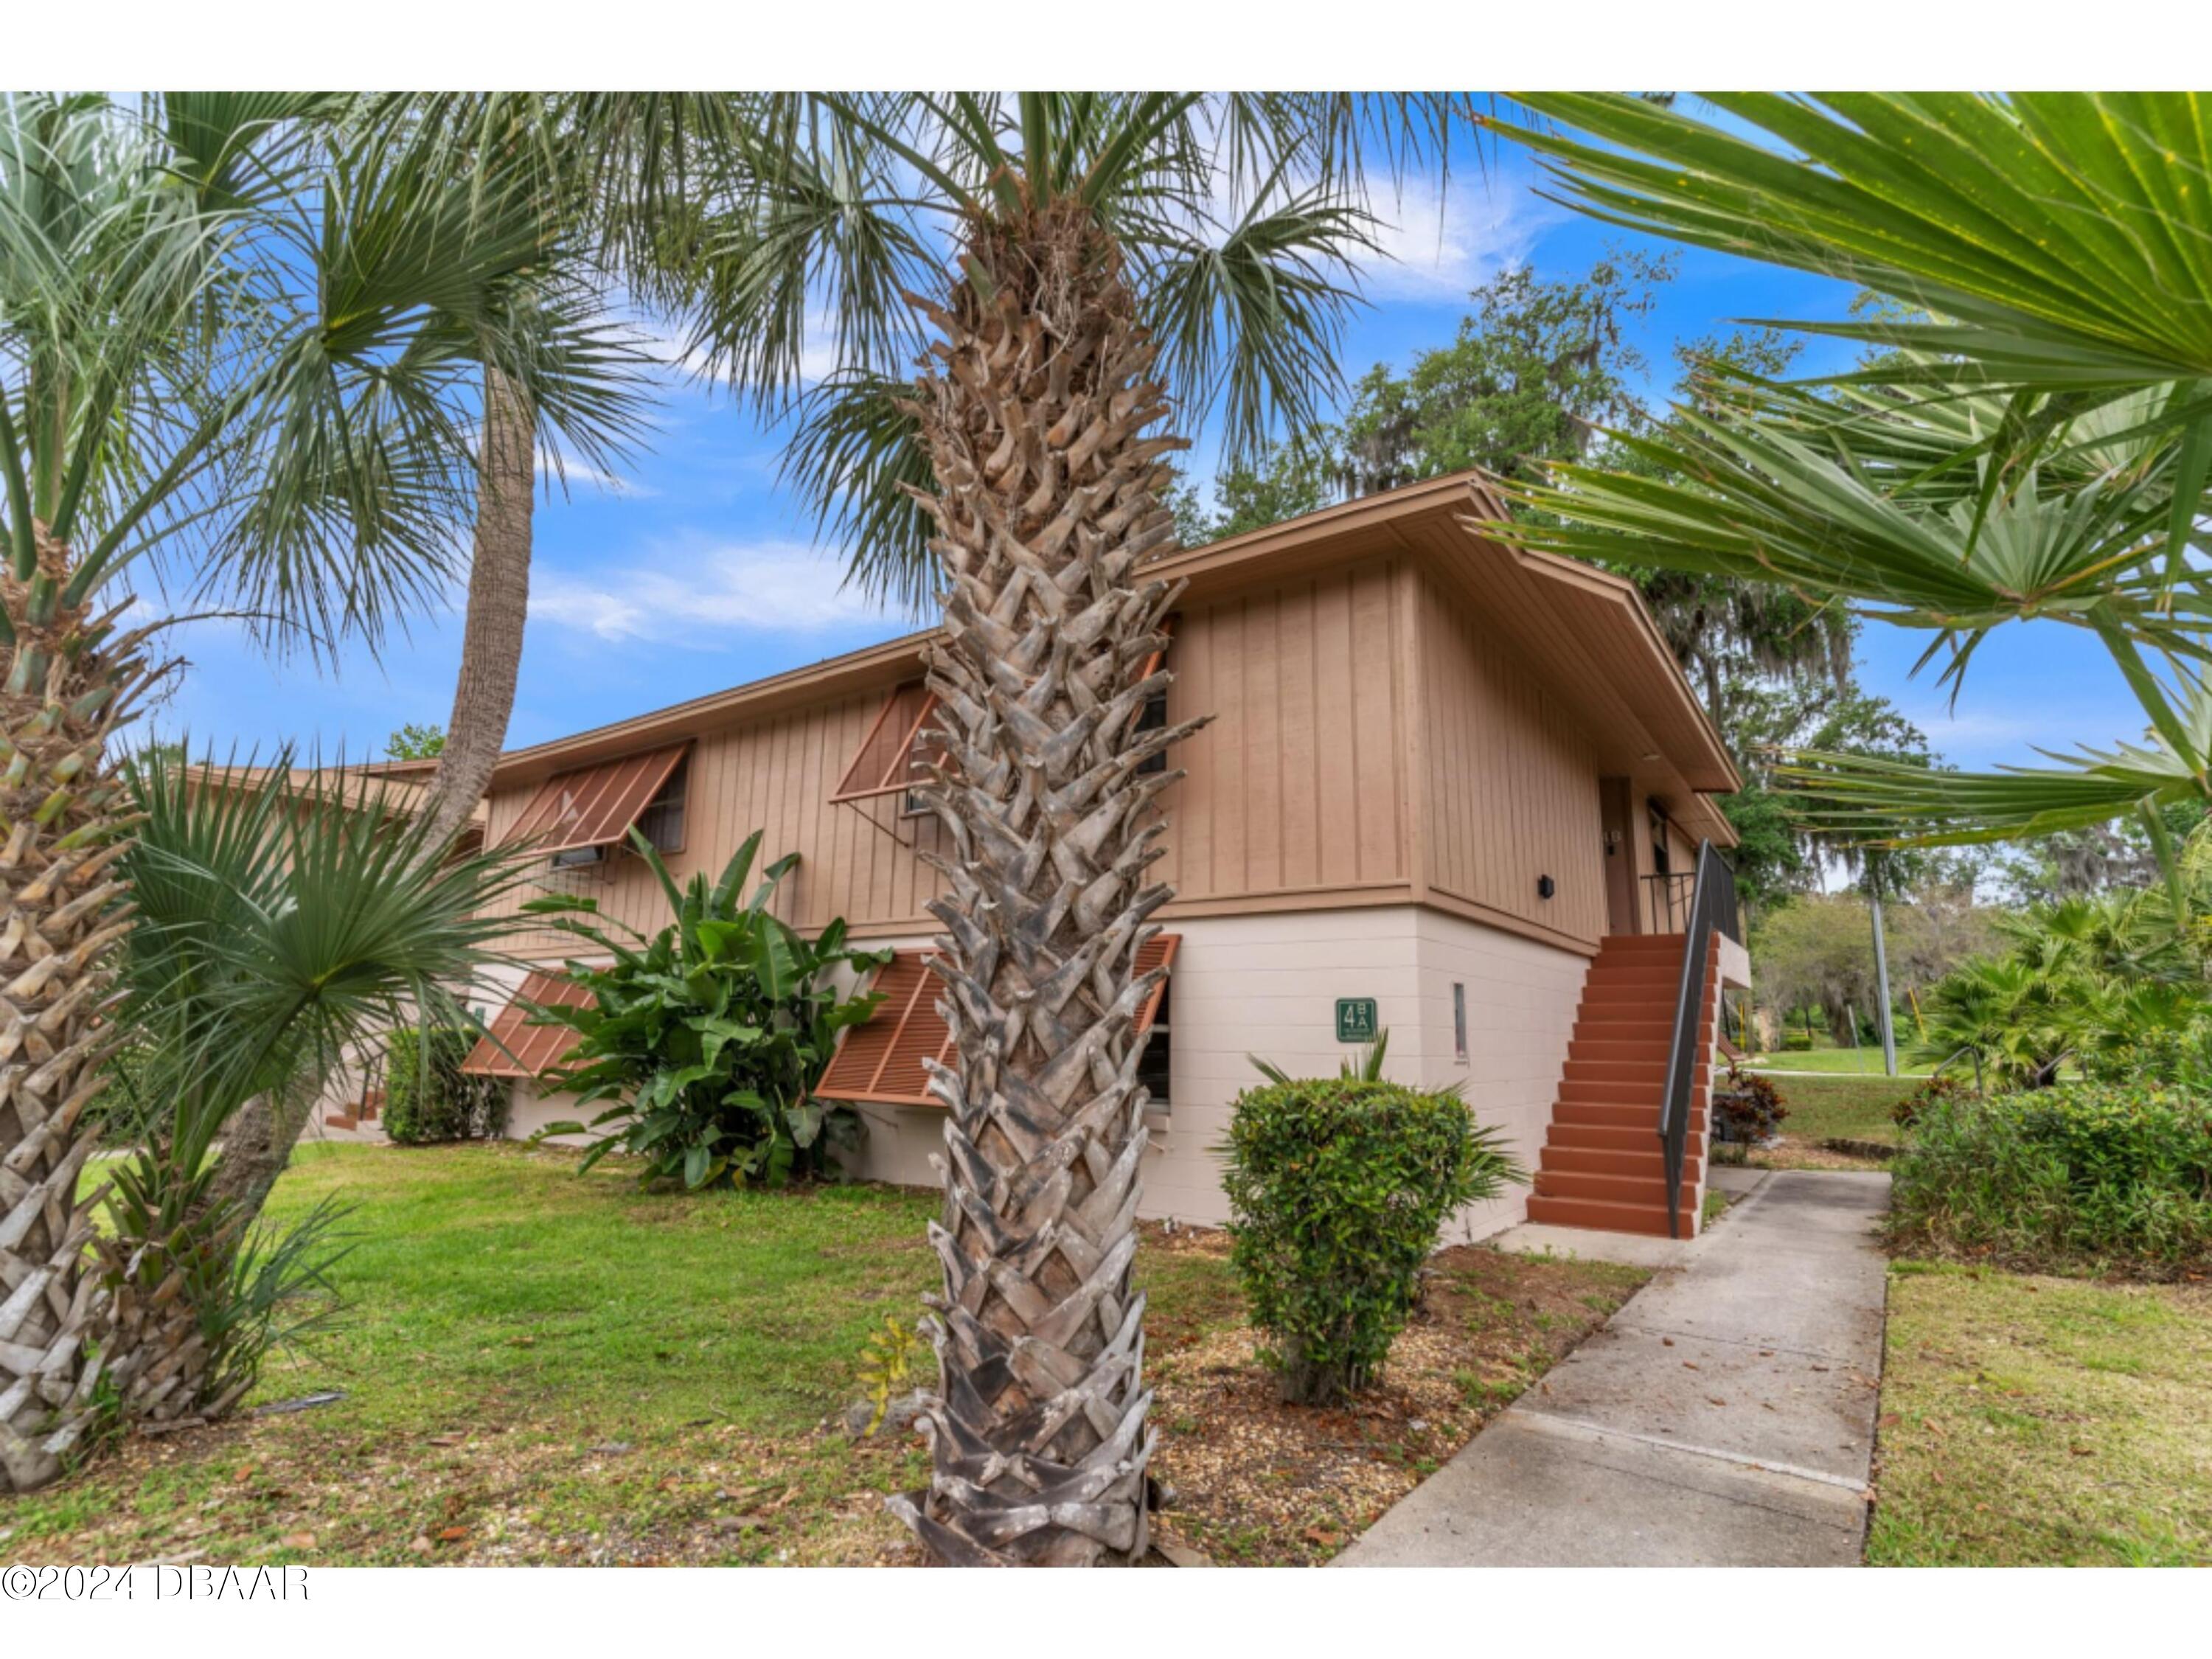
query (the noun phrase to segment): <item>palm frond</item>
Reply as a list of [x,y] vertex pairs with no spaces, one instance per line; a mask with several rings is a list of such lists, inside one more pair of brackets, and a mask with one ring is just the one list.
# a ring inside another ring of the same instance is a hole
[[526,879],[525,866],[497,852],[437,859],[410,799],[372,774],[345,769],[295,769],[286,750],[264,767],[249,761],[191,766],[157,750],[131,762],[132,804],[143,817],[119,866],[139,908],[122,957],[117,1024],[145,1059],[137,1069],[151,1097],[170,1103],[169,1137],[191,1154],[181,1164],[195,1168],[228,1116],[254,1095],[335,1071],[349,1048],[380,1032],[419,1022],[469,1024],[460,1001],[481,969],[494,961],[504,924],[485,912]]
[[488,364],[523,386],[547,441],[601,466],[641,437],[650,361],[634,339],[610,325],[562,203],[528,167],[482,177],[456,160],[451,134],[414,110],[392,117],[382,101],[306,94],[170,94],[140,112],[98,98],[9,97],[0,108],[0,436],[8,452],[10,550],[20,568],[34,516],[77,554],[64,599],[76,604],[149,556],[157,576],[258,617],[264,637],[327,649],[350,635],[377,648],[398,624],[441,595],[462,555],[457,527],[472,515],[477,388]]
[[[904,373],[927,343],[909,296],[941,296],[964,243],[984,222],[1071,208],[1091,215],[1117,248],[1143,313],[1161,344],[1163,377],[1189,431],[1218,416],[1231,460],[1316,426],[1338,377],[1344,325],[1359,303],[1357,267],[1379,254],[1383,222],[1370,190],[1389,191],[1424,167],[1445,168],[1462,109],[1448,94],[980,93],[951,92],[775,96],[758,100],[722,160],[684,302],[695,358],[781,416],[791,401],[811,399],[802,442],[842,460],[857,426],[825,412],[860,388]],[[873,589],[910,594],[882,569],[909,561],[921,526],[816,487],[807,493]],[[793,475],[817,484],[836,477],[808,458]],[[884,532],[900,536],[890,552],[854,538]],[[913,483],[919,463],[875,469]],[[869,430],[888,442],[893,427],[878,422]]]
[[2212,377],[2212,111],[2187,94],[1705,94],[1712,106],[1765,137],[1740,137],[1678,112],[1621,94],[1540,94],[1521,99],[1534,112],[1596,142],[1486,121],[1491,130],[1543,155],[1553,198],[1623,228],[1835,276],[1905,301],[1936,321],[1877,320],[1826,325],[1824,331],[1970,362],[1997,382],[2112,388]]
[[2091,611],[2103,605],[2160,645],[2194,653],[2187,631],[2212,614],[2212,597],[2200,572],[2170,580],[2160,536],[2169,504],[2166,480],[2154,470],[2105,473],[2085,482],[2044,476],[2034,465],[2010,471],[1986,506],[1978,488],[1911,489],[1904,441],[1915,436],[1881,417],[1836,422],[1821,434],[1749,416],[1705,417],[1682,411],[1664,434],[1617,440],[1644,467],[1635,473],[1563,465],[1547,487],[1506,486],[1509,495],[1531,510],[1528,521],[1495,528],[1525,544],[1566,555],[1783,582],[1814,602],[1842,599],[1897,624],[1966,634],[2035,616],[2091,625]]
[[1323,420],[1328,398],[1340,388],[1342,331],[1358,299],[1353,282],[1357,258],[1377,246],[1372,219],[1352,200],[1316,185],[1250,212],[1217,237],[1183,231],[1171,220],[1147,214],[1126,216],[1121,227],[1136,256],[1146,323],[1162,345],[1161,366],[1169,382],[1181,389],[1185,420],[1194,426],[1218,411],[1224,461],[1232,465],[1257,458],[1273,439],[1310,431]]
[[2102,824],[2137,807],[2187,799],[2202,791],[2202,778],[2189,764],[2154,737],[2148,746],[2121,744],[2108,751],[2091,749],[2046,757],[2063,765],[1978,773],[1941,769],[1874,757],[1810,752],[1795,756],[1775,769],[1778,793],[1790,799],[1794,815],[1816,833],[1851,842],[1917,847],[1974,844]]
[[796,411],[780,474],[848,555],[849,582],[877,598],[918,612],[936,597],[940,580],[929,544],[937,526],[917,496],[935,491],[934,474],[916,430],[909,384],[856,368],[835,374],[808,392]]

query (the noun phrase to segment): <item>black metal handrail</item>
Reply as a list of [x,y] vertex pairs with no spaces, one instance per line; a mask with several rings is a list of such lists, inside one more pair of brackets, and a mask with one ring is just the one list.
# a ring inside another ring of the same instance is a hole
[[1700,843],[1686,921],[1684,951],[1659,1129],[1662,1146],[1670,1237],[1680,1237],[1680,1188],[1686,1152],[1691,1098],[1696,1075],[1704,990],[1713,933],[1717,930],[1741,944],[1741,925],[1734,870],[1709,840]]
[[1694,871],[1686,872],[1659,872],[1641,877],[1645,892],[1649,931],[1658,934],[1677,932],[1686,924],[1693,895]]

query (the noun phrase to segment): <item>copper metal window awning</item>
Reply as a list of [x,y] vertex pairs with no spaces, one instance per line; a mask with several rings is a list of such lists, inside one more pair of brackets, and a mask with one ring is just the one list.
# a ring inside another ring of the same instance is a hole
[[532,844],[533,850],[548,854],[620,842],[675,772],[690,747],[688,742],[556,775],[542,787],[501,841],[501,845]]
[[505,1009],[493,1020],[487,1036],[480,1039],[459,1066],[463,1073],[477,1076],[532,1079],[556,1063],[574,1044],[577,1034],[568,1026],[532,1024],[525,1002],[548,1006],[580,1006],[591,1000],[589,992],[565,975],[539,971],[528,974]]
[[[849,1029],[814,1094],[826,1099],[915,1106],[942,1106],[928,1091],[927,1059],[950,1066],[954,1060],[951,1035],[936,1007],[940,985],[919,951],[900,951],[878,973],[872,988],[885,994],[870,1020]],[[1163,964],[1171,969],[1181,940],[1179,933],[1158,934],[1139,950],[1136,967],[1140,975]],[[1140,1036],[1150,1030],[1167,984],[1164,978],[1139,1012],[1134,1028]]]
[[901,792],[928,780],[927,763],[935,757],[935,744],[927,752],[921,749],[921,735],[939,702],[920,680],[895,686],[830,798],[833,805]]
[[[923,736],[938,708],[939,700],[921,680],[905,682],[893,688],[829,799],[831,804],[845,804],[899,793],[929,781],[929,766],[943,756],[942,744],[924,742]],[[1165,649],[1155,652],[1145,662],[1139,678],[1149,678],[1164,665]],[[1172,634],[1174,619],[1170,618],[1165,630]]]

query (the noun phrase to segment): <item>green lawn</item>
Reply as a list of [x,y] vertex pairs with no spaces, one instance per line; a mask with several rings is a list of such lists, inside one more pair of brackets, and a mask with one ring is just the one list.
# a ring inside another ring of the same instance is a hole
[[[855,1446],[839,1428],[866,1340],[889,1315],[910,1324],[939,1269],[924,1235],[937,1195],[878,1187],[697,1195],[639,1192],[629,1170],[606,1166],[580,1179],[571,1154],[505,1144],[416,1150],[325,1145],[304,1147],[270,1206],[273,1218],[295,1218],[328,1194],[351,1205],[355,1248],[336,1272],[346,1304],[339,1330],[271,1365],[257,1402],[343,1389],[337,1405],[125,1442],[52,1491],[0,1504],[0,1558],[26,1562],[187,1561],[356,1565],[840,1564],[915,1560],[920,1551],[883,1510],[883,1494],[927,1482],[927,1455],[913,1434]],[[1529,1386],[1646,1277],[1639,1271],[1461,1248],[1358,1413],[1283,1407],[1255,1346],[1222,1234],[1146,1228],[1139,1252],[1161,1479],[1182,1494],[1162,1525],[1231,1560],[1281,1564],[1325,1559],[1468,1438],[1505,1398],[1466,1398],[1461,1374]]]
[[1775,1077],[1771,1079],[1779,1091],[1789,1115],[1782,1125],[1783,1133],[1793,1140],[1820,1141],[1832,1137],[1895,1142],[1899,1133],[1890,1115],[1896,1102],[1914,1090],[1916,1079],[1840,1077]]
[[1898,1565],[2212,1565],[2212,1298],[2203,1289],[2095,1284],[1905,1261],[1892,1266],[1875,1512],[1868,1549],[1871,1564]]
[[[1779,1051],[1747,1056],[1745,1063],[1753,1069],[1885,1077],[1883,1057],[1880,1047],[1863,1047],[1856,1048],[1818,1048],[1804,1051]],[[1899,1075],[1925,1076],[1928,1068],[1915,1068],[1899,1054]]]
[[[295,1217],[326,1194],[353,1205],[354,1249],[337,1271],[348,1305],[337,1332],[272,1365],[255,1398],[265,1402],[339,1388],[340,1405],[127,1443],[76,1480],[27,1499],[0,1501],[0,1542],[15,1560],[211,1559],[339,1564],[863,1561],[903,1549],[906,1534],[882,1513],[880,1495],[927,1479],[917,1443],[854,1446],[828,1425],[860,1389],[854,1373],[863,1341],[888,1313],[910,1322],[937,1270],[923,1237],[935,1195],[876,1187],[694,1196],[640,1193],[625,1170],[576,1176],[571,1155],[503,1146],[412,1150],[305,1146],[270,1204],[272,1216]],[[1242,1318],[1226,1262],[1198,1252],[1145,1252],[1139,1257],[1162,1348]]]
[[919,1244],[932,1198],[877,1187],[688,1196],[640,1194],[627,1171],[576,1176],[572,1156],[507,1146],[404,1150],[324,1145],[304,1146],[270,1205],[273,1217],[295,1217],[326,1194],[353,1205],[354,1249],[337,1271],[347,1304],[339,1330],[272,1365],[255,1398],[266,1402],[331,1388],[347,1391],[338,1406],[127,1444],[76,1482],[0,1507],[0,1537],[15,1559],[210,1559],[393,1565],[423,1559],[562,1562],[847,1559],[892,1539],[872,1495],[911,1482],[921,1472],[906,1448],[854,1448],[811,1431],[858,1392],[852,1376],[863,1339],[887,1311],[911,1319],[935,1263]]

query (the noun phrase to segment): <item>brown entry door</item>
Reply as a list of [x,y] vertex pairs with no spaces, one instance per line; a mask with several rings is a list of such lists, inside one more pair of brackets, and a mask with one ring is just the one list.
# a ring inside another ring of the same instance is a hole
[[1626,778],[1601,778],[1601,807],[1604,843],[1608,934],[1625,934],[1638,933],[1633,841],[1631,832],[1631,781]]

